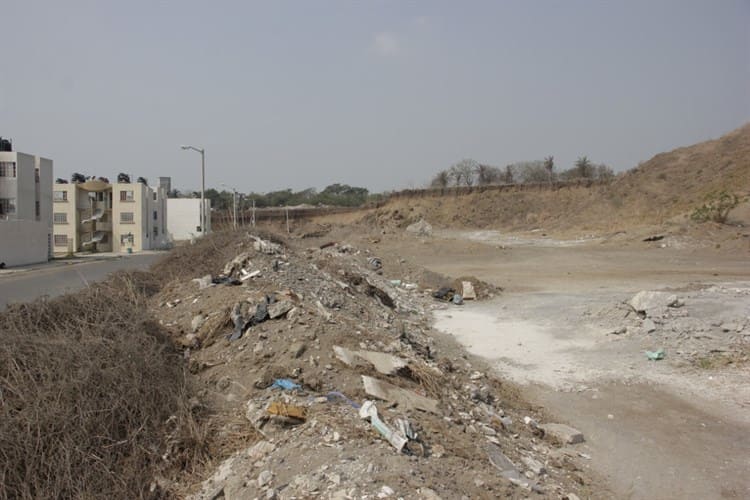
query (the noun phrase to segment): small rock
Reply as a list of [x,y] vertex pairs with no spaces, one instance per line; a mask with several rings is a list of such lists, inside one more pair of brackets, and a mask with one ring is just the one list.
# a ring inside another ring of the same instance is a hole
[[546,473],[546,469],[542,463],[530,457],[522,457],[522,461],[533,473],[537,475],[541,475]]
[[193,333],[196,333],[206,321],[208,319],[203,314],[199,314],[195,316],[194,316],[191,322],[191,329]]
[[227,377],[225,376],[220,378],[217,382],[217,388],[221,390],[225,390],[226,389],[231,385],[231,380]]
[[470,376],[470,380],[478,380],[484,378],[484,374],[478,371],[474,371]]
[[258,486],[262,488],[266,486],[272,482],[273,476],[272,472],[267,470],[263,470],[259,475],[257,481],[258,482]]
[[384,485],[378,493],[377,496],[379,498],[387,498],[395,494],[395,492],[393,489],[386,485]]
[[292,344],[290,347],[289,351],[293,358],[297,359],[301,357],[307,349],[307,345],[303,342],[299,341]]
[[288,313],[294,306],[292,302],[288,300],[282,300],[268,305],[267,308],[268,314],[270,319],[275,319],[284,315]]
[[634,296],[628,303],[635,311],[648,314],[650,310],[667,307],[680,307],[682,304],[676,295],[665,292],[653,291],[641,291]]
[[446,452],[444,446],[439,444],[436,444],[432,446],[431,451],[431,456],[438,458],[445,456]]
[[643,330],[647,333],[651,333],[655,331],[656,330],[656,326],[654,322],[654,321],[649,318],[647,318],[643,321],[642,326]]
[[549,436],[554,440],[558,441],[564,444],[575,444],[584,442],[584,437],[581,432],[571,427],[564,424],[554,423],[550,423],[539,426],[545,431],[545,435]]
[[423,500],[442,500],[440,496],[436,492],[430,488],[426,487],[422,487],[418,489],[418,493]]
[[576,494],[572,493],[568,493],[564,498],[568,500],[580,500],[580,499]]
[[277,491],[274,489],[270,489],[266,491],[266,500],[275,500],[277,497]]

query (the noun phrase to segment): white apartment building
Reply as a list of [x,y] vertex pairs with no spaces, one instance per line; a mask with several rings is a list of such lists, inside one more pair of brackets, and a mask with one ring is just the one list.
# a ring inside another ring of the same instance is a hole
[[52,192],[53,164],[52,160],[28,154],[13,151],[10,142],[0,138],[0,262],[8,266],[17,266],[48,261],[51,254],[52,236]]
[[77,183],[56,183],[53,187],[53,217],[54,225],[53,250],[56,255],[64,255],[84,251],[119,252],[137,252],[143,250],[168,248],[170,241],[167,231],[167,192],[161,187],[152,188],[142,182],[130,183],[110,183],[100,178]]
[[[167,203],[169,216],[167,220],[167,230],[172,241],[191,240],[200,237],[203,233],[200,228],[201,222],[201,200],[194,198],[168,198]],[[211,201],[208,199],[204,199],[203,211],[205,222],[205,234],[211,233]]]

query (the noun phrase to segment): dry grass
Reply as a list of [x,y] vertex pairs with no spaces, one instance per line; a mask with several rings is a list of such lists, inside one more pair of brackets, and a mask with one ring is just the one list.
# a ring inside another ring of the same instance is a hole
[[[157,284],[147,273],[121,273],[78,293],[11,307],[0,318],[0,499],[81,498],[152,498],[165,496],[164,492],[149,492],[148,488],[157,470],[168,466],[161,458],[168,448],[181,450],[182,467],[201,458],[201,428],[193,421],[190,408],[186,408],[186,385],[182,362],[158,324],[149,319],[145,304],[147,296],[156,290]],[[167,444],[167,431],[171,424],[172,442]]]

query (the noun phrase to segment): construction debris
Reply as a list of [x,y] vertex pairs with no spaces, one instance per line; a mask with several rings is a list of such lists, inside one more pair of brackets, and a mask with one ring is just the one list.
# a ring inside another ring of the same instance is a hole
[[400,388],[387,382],[363,375],[362,379],[366,393],[379,399],[395,403],[407,409],[416,409],[437,414],[439,412],[438,405],[438,401],[433,399],[422,396],[412,391]]
[[392,355],[370,351],[352,351],[335,345],[333,348],[337,358],[348,366],[352,366],[356,364],[358,358],[366,361],[372,364],[378,372],[387,375],[391,375],[406,367],[409,364],[404,360]]
[[[382,259],[346,243],[296,248],[255,236],[222,246],[224,254],[217,266],[203,268],[219,274],[203,277],[204,289],[189,281],[190,275],[164,289],[154,300],[158,305],[173,304],[159,309],[162,319],[182,346],[191,372],[208,391],[202,392],[200,404],[212,408],[212,447],[219,439],[223,458],[199,488],[174,495],[179,498],[200,490],[193,498],[349,498],[388,496],[409,498],[512,497],[517,487],[534,487],[525,476],[496,474],[497,455],[484,452],[485,443],[491,443],[513,463],[523,464],[525,472],[556,491],[579,491],[565,467],[541,467],[547,448],[539,442],[541,431],[512,423],[524,417],[512,408],[514,393],[505,391],[481,366],[473,366],[433,333],[427,311],[435,305],[431,296],[434,284],[423,282],[421,271],[401,261],[393,266],[396,276],[388,276]],[[475,278],[465,277],[444,290],[439,300],[465,299],[489,297],[492,289]],[[379,478],[382,470],[413,471],[386,490],[382,481],[374,483],[367,478]],[[445,484],[439,480],[455,468],[457,458],[477,475],[460,476]],[[242,286],[215,286],[214,275],[227,282],[239,281]]]

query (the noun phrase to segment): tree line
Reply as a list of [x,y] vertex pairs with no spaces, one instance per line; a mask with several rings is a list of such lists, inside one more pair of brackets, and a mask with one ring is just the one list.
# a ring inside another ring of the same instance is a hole
[[[251,207],[253,203],[259,208],[307,205],[317,206],[321,205],[350,207],[359,206],[379,196],[370,194],[368,189],[349,185],[336,183],[328,186],[321,191],[312,188],[296,191],[289,189],[279,190],[266,193],[237,193],[237,201],[239,209],[245,209]],[[234,192],[224,190],[220,191],[213,188],[204,191],[205,198],[211,200],[211,205],[215,210],[232,209]],[[167,194],[171,198],[200,198],[200,191],[184,192],[174,189]]]
[[437,173],[430,182],[430,186],[434,188],[444,188],[456,186],[490,185],[509,184],[538,184],[582,180],[609,181],[615,177],[614,171],[605,164],[595,164],[585,156],[579,157],[574,166],[566,170],[557,172],[553,156],[548,156],[543,160],[512,163],[503,168],[480,163],[472,159],[464,159]]

